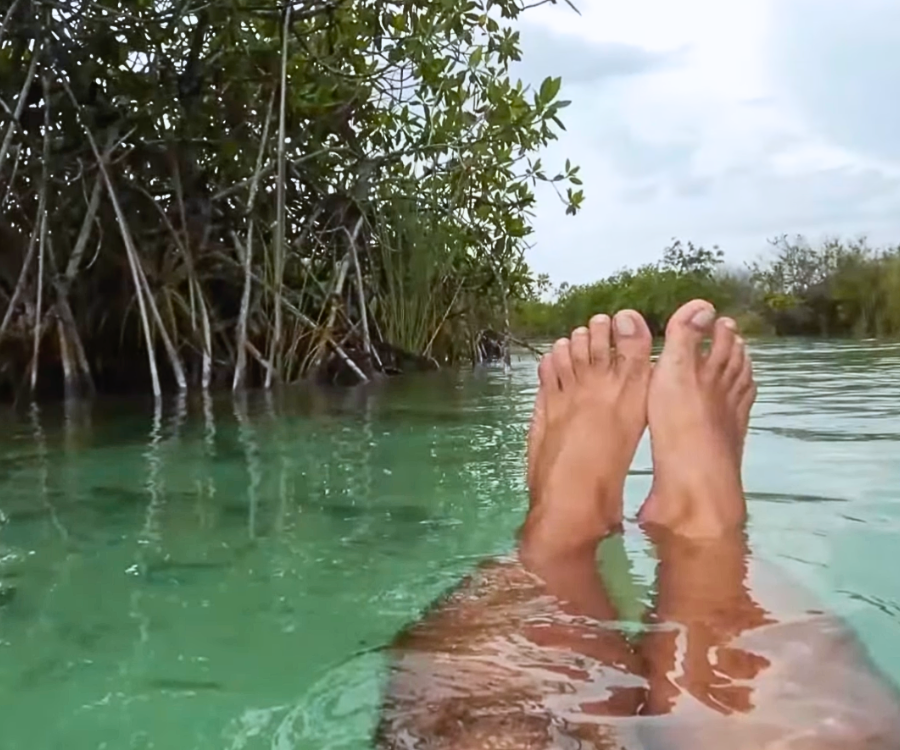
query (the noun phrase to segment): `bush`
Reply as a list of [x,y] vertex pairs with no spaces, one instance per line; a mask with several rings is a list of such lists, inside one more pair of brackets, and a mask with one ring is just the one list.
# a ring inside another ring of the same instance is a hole
[[514,328],[521,334],[545,338],[563,336],[598,312],[614,313],[627,307],[642,312],[655,336],[661,334],[669,317],[681,304],[696,297],[711,301],[721,313],[735,317],[746,335],[869,336],[900,336],[900,247],[872,250],[863,239],[847,243],[832,239],[815,248],[802,237],[789,238],[782,236],[771,241],[775,254],[744,269],[724,269],[721,252],[676,241],[664,251],[661,261],[633,270],[624,270],[590,285],[562,286],[552,302],[530,298],[515,307]]
[[[338,355],[362,369],[378,366],[376,343],[395,343],[447,362],[467,355],[481,330],[504,319],[509,300],[523,295],[531,280],[523,258],[537,179],[579,185],[577,166],[549,175],[534,156],[561,128],[560,78],[550,77],[534,92],[509,77],[509,63],[520,58],[518,34],[505,24],[527,8],[521,0],[305,2],[266,0],[101,0],[85,3],[16,0],[0,12],[0,97],[6,104],[0,129],[0,309],[5,309],[0,334],[0,384],[12,390],[49,382],[68,389],[178,387],[291,382]],[[579,189],[562,191],[568,213],[576,212],[584,197]]]

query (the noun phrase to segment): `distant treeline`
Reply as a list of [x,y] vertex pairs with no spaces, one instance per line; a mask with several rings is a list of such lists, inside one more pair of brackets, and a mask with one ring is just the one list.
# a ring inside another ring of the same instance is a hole
[[772,252],[764,259],[739,269],[726,267],[720,248],[709,249],[676,240],[665,250],[661,261],[632,270],[624,270],[594,283],[574,286],[563,284],[547,299],[550,288],[545,277],[531,298],[520,302],[514,309],[512,328],[520,337],[555,337],[585,322],[593,313],[632,308],[643,313],[655,335],[661,334],[669,317],[679,305],[695,297],[710,299],[720,312],[736,316],[746,333],[760,335],[890,337],[900,334],[900,246],[873,248],[864,239],[849,241],[834,239],[815,246],[799,235],[792,238],[786,235],[771,240]]

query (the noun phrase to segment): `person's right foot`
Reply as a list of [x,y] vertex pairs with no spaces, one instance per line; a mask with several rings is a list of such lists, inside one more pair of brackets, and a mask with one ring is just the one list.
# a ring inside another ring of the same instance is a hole
[[[711,538],[739,528],[746,518],[746,512],[741,479],[741,464],[750,411],[756,394],[751,365],[742,339],[737,335],[735,322],[727,317],[716,320],[713,305],[701,300],[695,300],[682,306],[668,322],[664,349],[654,369],[648,396],[648,414],[654,469],[653,487],[639,514],[639,521],[652,526],[661,526],[681,536],[696,538]],[[711,334],[713,343],[708,354],[702,351],[703,339]]]

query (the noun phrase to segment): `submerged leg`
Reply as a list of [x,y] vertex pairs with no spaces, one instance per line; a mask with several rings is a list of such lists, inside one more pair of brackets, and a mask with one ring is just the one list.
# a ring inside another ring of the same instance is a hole
[[[651,528],[659,556],[657,605],[652,617],[658,627],[645,638],[644,650],[651,687],[648,714],[671,713],[682,690],[707,707],[726,714],[751,709],[751,679],[766,665],[759,656],[726,648],[737,634],[769,622],[766,613],[751,599],[744,586],[747,559],[742,526],[747,513],[740,479],[743,445],[755,392],[749,358],[730,318],[717,320],[710,304],[698,301],[683,306],[669,322],[665,348],[655,369],[648,403],[654,464],[654,484],[639,516]],[[702,338],[712,330],[714,339],[708,356],[701,353]],[[681,664],[676,664],[677,640],[687,632]],[[722,646],[720,663],[710,664],[709,651]]]
[[377,741],[382,748],[428,748],[532,750],[572,746],[600,748],[618,746],[609,717],[634,715],[646,697],[637,659],[622,633],[608,625],[618,619],[595,565],[597,544],[621,524],[624,480],[646,423],[646,393],[649,380],[650,333],[640,315],[626,310],[615,317],[595,316],[590,325],[557,342],[539,366],[540,384],[528,446],[529,513],[521,530],[518,561],[487,564],[398,638]]
[[[651,688],[644,714],[666,719],[648,723],[644,735],[648,748],[788,748],[808,750],[897,748],[900,744],[899,709],[895,694],[871,666],[855,638],[838,619],[824,615],[806,592],[778,576],[765,580],[757,563],[751,564],[743,528],[746,512],[740,473],[745,436],[755,392],[750,363],[732,320],[716,320],[711,306],[697,300],[678,311],[668,326],[665,349],[655,369],[647,401],[655,471],[653,489],[639,515],[658,547],[658,600],[642,649]],[[710,354],[701,353],[702,338],[712,333]]]

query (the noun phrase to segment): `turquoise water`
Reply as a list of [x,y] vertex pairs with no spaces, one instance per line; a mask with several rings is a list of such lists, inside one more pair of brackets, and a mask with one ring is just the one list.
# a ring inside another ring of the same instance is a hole
[[[507,376],[500,369],[402,380],[366,391],[290,393],[167,403],[157,410],[148,402],[102,402],[90,410],[43,407],[7,420],[0,442],[0,749],[134,748],[318,750],[365,748],[375,716],[385,664],[382,650],[394,633],[484,556],[507,551],[525,506],[522,448],[535,385],[534,362],[522,357]],[[900,525],[900,346],[874,343],[786,343],[753,345],[760,390],[751,425],[746,468],[754,549],[785,567],[819,593],[857,628],[881,667],[900,682],[900,582],[893,553]],[[604,550],[615,588],[637,607],[648,597],[653,564],[640,531],[632,526]],[[649,450],[643,444],[626,488],[628,510],[633,513],[650,484]]]

